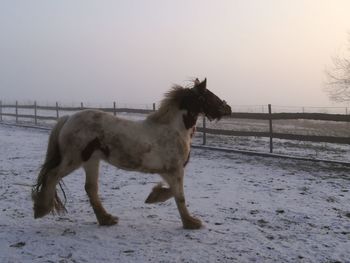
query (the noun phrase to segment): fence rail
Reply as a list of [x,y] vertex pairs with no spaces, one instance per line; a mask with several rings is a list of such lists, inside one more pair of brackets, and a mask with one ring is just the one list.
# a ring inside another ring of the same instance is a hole
[[[134,113],[147,114],[154,111],[155,110],[146,109],[142,109],[122,108],[111,108],[105,107],[107,108],[103,108],[97,107],[99,108],[89,107],[64,107],[58,106],[60,107],[52,106],[42,106],[36,105],[38,106],[32,105],[13,105],[3,104],[0,106],[1,108],[28,109],[33,109],[48,110],[57,111],[55,110],[62,111],[77,111],[87,109],[96,109],[108,112],[117,112]],[[7,113],[2,113],[3,116],[6,116]],[[31,115],[32,117],[35,115]]]
[[301,119],[314,120],[331,121],[350,122],[350,115],[337,114],[315,113],[232,113],[230,117],[232,118],[241,119],[247,119],[270,120],[282,120]]
[[[296,119],[312,120],[336,122],[350,122],[350,115],[344,114],[308,113],[272,113],[272,107],[269,103],[268,108],[268,113],[253,113],[235,112],[226,118],[239,119],[267,120],[269,124],[269,131],[265,132],[228,130],[222,129],[214,129],[206,127],[206,120],[204,117],[202,127],[198,127],[197,130],[203,134],[203,144],[207,144],[207,134],[217,135],[232,136],[259,137],[265,137],[270,139],[270,152],[273,153],[273,139],[279,139],[303,141],[335,143],[342,144],[350,144],[350,137],[323,136],[313,135],[304,135],[273,132],[273,121],[278,120],[289,120]],[[55,106],[39,106],[35,101],[33,105],[19,105],[17,100],[15,104],[3,104],[0,100],[0,121],[2,121],[5,116],[15,118],[17,123],[19,119],[33,119],[36,125],[38,120],[56,120],[60,117],[60,112],[74,112],[86,109],[94,109],[89,107],[84,107],[83,103],[81,103],[80,107],[65,107],[59,106],[57,102]],[[115,102],[113,102],[113,107],[95,108],[103,111],[115,114],[121,112],[128,113],[147,114],[156,110],[155,103],[152,110],[146,109],[117,108]],[[55,116],[46,116],[38,115],[38,110],[56,111]],[[26,109],[33,110],[34,115],[30,114],[23,114],[19,113],[18,109]],[[7,108],[15,109],[14,113],[3,112]]]
[[[272,132],[272,138],[278,139],[295,140],[299,141],[322,142],[334,143],[343,144],[350,144],[350,137],[323,136],[313,135],[302,135],[294,134],[280,133]],[[265,137],[270,138],[271,134],[270,132],[259,132],[245,131],[223,130],[206,128],[198,127],[197,131],[215,135],[237,136],[254,137]]]

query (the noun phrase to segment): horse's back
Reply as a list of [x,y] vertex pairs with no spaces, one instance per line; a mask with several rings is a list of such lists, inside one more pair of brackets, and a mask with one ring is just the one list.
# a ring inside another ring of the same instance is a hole
[[63,150],[67,149],[72,150],[82,150],[86,145],[88,143],[96,138],[100,138],[104,137],[104,129],[105,123],[112,121],[115,117],[107,113],[101,111],[95,110],[84,110],[71,115],[68,119],[65,124],[62,128],[59,136],[59,140],[60,146]]
[[100,156],[112,164],[121,168],[155,173],[178,166],[178,162],[183,162],[183,156],[187,156],[187,147],[181,140],[179,133],[177,132],[168,125],[160,125],[144,121],[135,121],[123,119],[101,111],[95,110],[84,110],[73,115],[69,118],[62,129],[59,140],[62,151],[72,156],[78,156],[85,161],[89,159],[95,151],[101,152]]
[[133,121],[116,117],[108,113],[97,110],[83,110],[70,116],[62,128],[59,137],[60,148],[64,151],[76,151],[74,150],[82,151],[89,143],[93,142],[106,145],[112,148],[119,148],[130,149],[137,148],[141,149],[146,147],[147,149],[149,143],[152,139],[154,131],[149,131],[141,121]]

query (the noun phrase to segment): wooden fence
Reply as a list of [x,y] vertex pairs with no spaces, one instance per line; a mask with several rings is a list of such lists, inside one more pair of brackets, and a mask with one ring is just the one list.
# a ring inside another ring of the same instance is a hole
[[[3,104],[0,100],[0,121],[3,121],[3,116],[14,117],[17,123],[19,118],[26,119],[33,119],[36,126],[38,120],[57,120],[60,116],[60,112],[64,111],[65,112],[75,112],[86,109],[94,109],[89,107],[84,107],[83,103],[80,104],[80,107],[62,107],[56,102],[55,106],[39,106],[35,101],[33,105],[19,105],[17,101],[13,104]],[[118,108],[117,109],[115,101],[112,108],[93,108],[98,109],[103,111],[113,113],[115,116],[118,112],[147,114],[154,111],[155,111],[155,103],[153,103],[153,110],[145,109]],[[48,116],[38,115],[38,110],[42,110],[53,111],[55,112],[55,116]],[[33,110],[33,114],[19,114],[19,109],[26,109]],[[14,108],[14,113],[9,113],[2,110],[6,108]]]
[[211,129],[206,127],[206,121],[207,120],[203,119],[203,126],[197,128],[198,131],[203,133],[203,144],[206,144],[206,134],[211,134],[231,136],[261,137],[266,137],[270,139],[270,152],[273,153],[273,138],[280,139],[303,141],[316,142],[322,142],[344,144],[350,144],[350,137],[325,136],[313,135],[306,135],[283,133],[278,133],[273,131],[273,120],[299,120],[297,119],[312,120],[328,121],[337,122],[350,122],[350,115],[335,114],[313,113],[271,113],[271,105],[269,105],[269,113],[232,113],[230,118],[237,119],[265,120],[269,122],[269,131],[265,132],[255,131],[245,131],[225,130]]
[[[280,139],[316,142],[322,142],[344,144],[350,144],[350,137],[323,136],[313,135],[304,135],[284,133],[277,133],[273,131],[273,120],[294,120],[298,119],[327,121],[336,122],[350,122],[350,115],[342,114],[309,113],[272,113],[272,108],[270,104],[268,106],[268,113],[233,113],[227,118],[239,119],[266,120],[269,124],[269,131],[265,132],[251,131],[242,131],[206,128],[206,118],[203,118],[203,126],[196,129],[203,134],[203,144],[207,144],[207,134],[233,136],[258,137],[268,137],[270,141],[269,145],[271,154],[273,151],[273,138]],[[55,106],[40,106],[35,101],[33,105],[19,105],[17,100],[15,104],[3,104],[0,100],[0,121],[2,121],[4,116],[14,117],[17,123],[20,118],[29,119],[33,119],[36,126],[38,124],[38,120],[55,120],[59,118],[61,111],[68,112],[74,112],[85,109],[90,109],[81,103],[80,107],[61,107],[57,102]],[[116,107],[115,101],[112,108],[97,108],[100,110],[112,113],[115,115],[119,112],[147,114],[156,110],[155,104],[153,104],[153,109],[141,109],[119,108]],[[38,114],[38,110],[42,110],[55,111],[55,116],[43,116]],[[26,109],[33,110],[33,114],[19,114],[19,109]],[[14,113],[9,113],[2,110],[6,108],[14,108]]]

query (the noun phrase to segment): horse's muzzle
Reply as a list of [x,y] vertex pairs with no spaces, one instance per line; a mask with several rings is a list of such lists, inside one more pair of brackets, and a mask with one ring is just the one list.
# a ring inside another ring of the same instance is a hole
[[226,104],[220,109],[221,114],[224,116],[231,115],[232,111],[230,106]]

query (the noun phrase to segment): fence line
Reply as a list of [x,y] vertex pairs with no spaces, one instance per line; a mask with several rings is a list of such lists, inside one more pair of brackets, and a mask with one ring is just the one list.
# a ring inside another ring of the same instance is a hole
[[[38,105],[35,100],[33,105],[19,105],[17,100],[15,104],[3,104],[0,100],[0,120],[2,121],[4,116],[15,117],[17,123],[19,118],[34,119],[35,124],[37,124],[37,120],[56,120],[60,117],[59,113],[60,111],[69,112],[74,112],[87,109],[96,109],[115,114],[119,112],[130,113],[147,114],[154,111],[156,106],[153,102],[153,110],[145,109],[118,108],[116,106],[116,102],[113,102],[113,107],[111,108],[106,107],[102,108],[84,107],[83,101],[80,103],[80,107],[65,107],[59,106],[57,101],[55,106],[42,106]],[[41,116],[37,114],[38,110],[42,110],[55,111],[56,115],[55,117],[51,116]],[[28,114],[19,114],[19,109],[26,109],[33,110],[34,115]],[[15,108],[15,113],[8,113],[3,111],[4,108]]]
[[[323,142],[343,144],[350,144],[350,137],[323,136],[313,135],[303,135],[283,133],[277,133],[273,131],[273,120],[286,120],[299,119],[316,120],[338,122],[350,122],[350,115],[342,114],[310,113],[273,113],[271,104],[267,105],[268,113],[254,113],[234,112],[227,118],[238,119],[246,119],[265,120],[269,122],[269,132],[240,131],[206,128],[206,118],[203,118],[202,127],[198,127],[197,130],[202,133],[203,138],[202,142],[203,146],[207,144],[207,134],[231,136],[264,137],[269,138],[270,153],[273,152],[273,138],[280,139],[316,142]],[[3,121],[3,116],[14,117],[17,124],[19,119],[33,119],[36,126],[38,124],[38,120],[56,120],[60,117],[59,111],[71,112],[70,111],[74,112],[86,109],[93,109],[84,106],[83,102],[80,103],[80,107],[61,107],[57,101],[55,106],[40,106],[35,101],[33,105],[19,105],[17,100],[15,105],[8,104],[4,104],[0,100],[0,121]],[[111,113],[115,115],[119,112],[145,114],[147,114],[156,110],[156,106],[153,102],[153,110],[144,109],[117,108],[115,101],[112,108],[95,108],[103,111]],[[42,110],[55,111],[56,116],[44,116],[38,115],[38,110]],[[19,114],[19,109],[32,109],[35,115],[27,114]],[[15,108],[15,113],[10,113],[4,112],[4,108]]]
[[245,113],[237,112],[239,113],[233,112],[230,117],[232,118],[239,119],[245,119],[268,120],[284,120],[301,119],[314,120],[331,121],[346,122],[350,122],[350,115],[337,114],[315,113]]
[[270,153],[273,153],[273,131],[272,120],[271,115],[272,113],[271,104],[268,104],[268,108],[269,116],[270,117],[269,120],[269,129],[270,145]]

